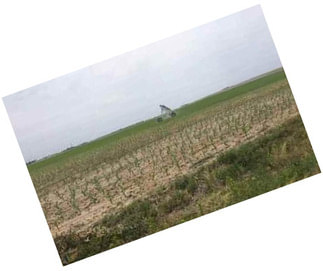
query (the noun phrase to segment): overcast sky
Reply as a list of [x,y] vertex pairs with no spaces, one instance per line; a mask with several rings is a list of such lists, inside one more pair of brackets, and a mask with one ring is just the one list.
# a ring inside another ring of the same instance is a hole
[[55,153],[74,145],[89,141],[131,124],[156,116],[160,113],[159,104],[164,104],[174,109],[184,104],[189,103],[227,87],[282,66],[281,64],[260,7],[257,6],[193,29],[69,74],[16,93],[3,98],[8,113],[26,162]]

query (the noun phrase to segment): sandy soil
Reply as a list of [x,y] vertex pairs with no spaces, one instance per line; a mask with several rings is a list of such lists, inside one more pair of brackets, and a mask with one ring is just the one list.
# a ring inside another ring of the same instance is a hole
[[298,114],[297,108],[287,83],[284,81],[273,84],[269,87],[257,92],[204,111],[188,120],[184,127],[174,128],[174,132],[135,150],[130,151],[112,163],[103,162],[98,168],[85,174],[81,174],[71,182],[65,184],[61,182],[53,185],[49,193],[43,193],[40,200],[52,233],[55,237],[71,231],[87,233],[95,223],[106,215],[116,212],[135,200],[148,195],[160,187],[167,185],[178,177],[196,171],[202,166],[214,160],[221,153],[264,134],[270,129],[282,123],[288,119]]

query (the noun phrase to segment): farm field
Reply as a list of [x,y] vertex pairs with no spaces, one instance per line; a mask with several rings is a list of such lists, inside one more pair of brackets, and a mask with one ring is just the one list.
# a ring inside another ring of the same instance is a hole
[[320,172],[320,171],[283,70],[278,70],[184,106],[176,110],[177,116],[159,123],[153,119],[133,125],[101,138],[28,165],[29,171],[58,250],[64,265],[169,227],[274,189]]

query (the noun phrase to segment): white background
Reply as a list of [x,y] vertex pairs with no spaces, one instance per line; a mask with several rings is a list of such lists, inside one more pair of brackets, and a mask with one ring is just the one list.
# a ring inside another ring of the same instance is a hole
[[[323,219],[322,215],[323,199],[323,186],[321,174],[205,216],[117,248],[80,261],[63,268],[50,233],[3,104],[0,102],[0,186],[0,269],[7,270],[190,270],[323,270],[323,262],[321,258],[323,251]],[[49,1],[41,0],[18,1],[13,0],[0,3],[0,92],[1,97],[54,78],[139,47],[225,16],[260,3],[262,7],[319,163],[323,165],[322,123],[323,109],[322,104],[322,33],[323,21],[321,1],[298,1],[280,0],[256,1],[240,0],[206,1],[202,0],[188,1],[165,0],[93,1]]]

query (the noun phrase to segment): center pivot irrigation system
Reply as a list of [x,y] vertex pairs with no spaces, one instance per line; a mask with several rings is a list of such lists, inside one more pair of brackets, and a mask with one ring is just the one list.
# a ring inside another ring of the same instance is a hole
[[156,122],[160,122],[166,119],[175,117],[176,116],[176,112],[172,110],[168,107],[164,105],[160,105],[161,111],[160,117],[159,115],[156,120],[158,121]]

